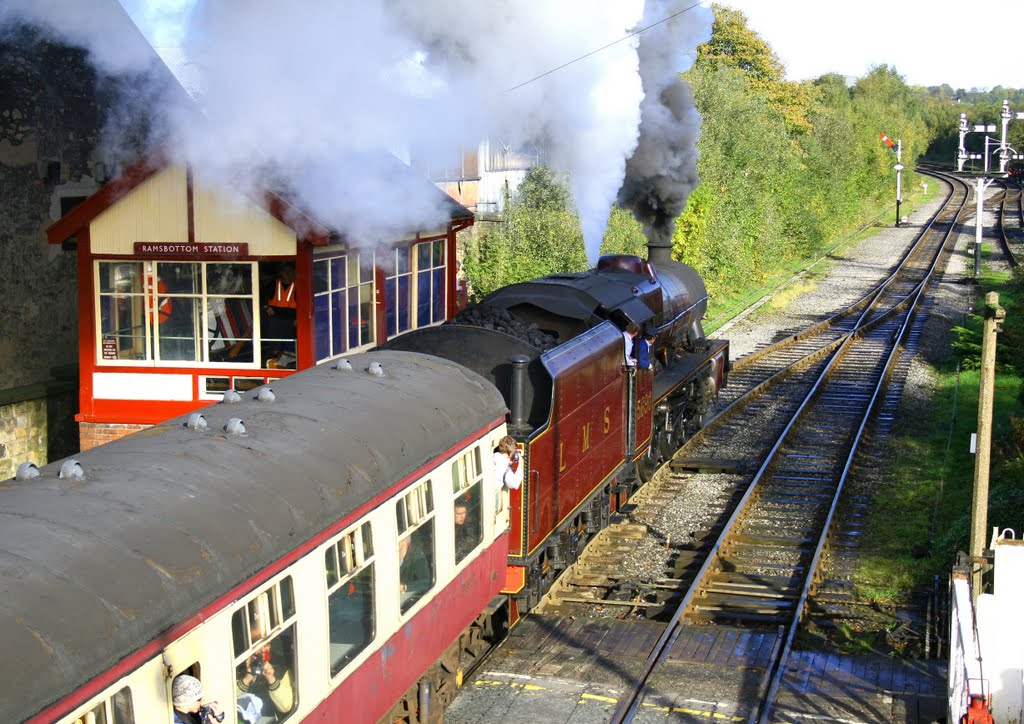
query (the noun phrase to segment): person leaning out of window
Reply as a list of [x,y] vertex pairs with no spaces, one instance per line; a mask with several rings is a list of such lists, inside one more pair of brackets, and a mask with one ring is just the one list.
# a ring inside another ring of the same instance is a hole
[[521,453],[518,449],[515,440],[507,435],[500,440],[497,448],[494,453],[493,458],[496,476],[507,489],[514,490],[521,486],[523,479],[523,466],[521,462]]

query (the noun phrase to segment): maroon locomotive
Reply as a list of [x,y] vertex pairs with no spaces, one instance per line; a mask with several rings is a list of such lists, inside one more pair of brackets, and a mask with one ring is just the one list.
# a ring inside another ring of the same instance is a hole
[[[388,342],[386,348],[424,352],[453,360],[486,377],[500,390],[511,410],[509,429],[523,447],[527,464],[524,485],[512,495],[509,567],[504,592],[512,596],[512,619],[534,606],[559,573],[576,558],[586,540],[607,524],[609,517],[637,485],[649,479],[659,460],[667,459],[692,431],[702,426],[709,403],[726,380],[729,343],[705,337],[701,324],[708,298],[703,282],[692,268],[670,259],[665,249],[652,247],[651,261],[624,255],[603,256],[593,271],[549,276],[497,290],[448,324],[414,332]],[[649,370],[625,365],[623,329],[631,322],[658,336],[650,353],[656,361]]]

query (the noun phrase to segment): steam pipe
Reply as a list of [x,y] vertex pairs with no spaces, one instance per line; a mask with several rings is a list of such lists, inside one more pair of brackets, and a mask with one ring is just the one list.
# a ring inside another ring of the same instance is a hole
[[652,263],[656,266],[666,264],[672,261],[671,255],[672,249],[671,242],[665,244],[661,242],[656,242],[649,239],[648,244],[648,261]]

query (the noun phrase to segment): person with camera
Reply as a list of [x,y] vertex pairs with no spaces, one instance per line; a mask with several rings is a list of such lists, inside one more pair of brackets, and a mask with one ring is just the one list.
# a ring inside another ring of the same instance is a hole
[[172,683],[172,700],[175,724],[214,724],[224,721],[225,715],[218,702],[214,701],[204,702],[204,694],[200,681],[194,677],[186,674],[179,674]]
[[517,489],[521,486],[523,478],[523,467],[520,462],[522,453],[518,450],[515,439],[507,435],[501,439],[493,456],[496,475],[505,487],[511,490]]
[[[271,659],[271,645],[267,644],[257,651],[238,667],[240,675],[237,681],[238,694],[249,694],[258,698],[262,703],[262,712],[264,717],[271,716],[270,721],[279,721],[292,711],[294,700],[294,692],[289,670],[279,664],[276,668]],[[268,707],[268,701],[273,707]]]

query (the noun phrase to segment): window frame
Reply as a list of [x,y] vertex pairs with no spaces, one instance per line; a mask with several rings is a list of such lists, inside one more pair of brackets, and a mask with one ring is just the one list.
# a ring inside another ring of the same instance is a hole
[[[98,366],[128,366],[142,368],[166,367],[243,368],[261,369],[259,262],[251,260],[126,259],[97,257],[93,261],[93,301],[94,321],[93,330],[95,345],[94,363]],[[211,310],[211,299],[243,299],[250,302],[252,361],[214,361],[210,359],[210,345],[217,337],[210,334]],[[160,348],[161,339],[159,325],[152,322],[161,299],[190,300],[190,304],[198,304],[199,314],[193,316],[192,325],[199,332],[194,339],[195,349],[192,359],[161,359]],[[119,298],[140,299],[141,303],[143,359],[104,358],[105,339],[117,339],[117,335],[106,336],[103,329],[103,312],[105,304],[117,305]],[[161,295],[156,287],[145,284],[148,278],[159,279],[160,265],[190,265],[194,267],[198,291],[187,292],[171,290]],[[220,265],[249,266],[249,293],[214,292],[209,289],[208,268]],[[140,291],[103,291],[103,268],[107,265],[131,265],[141,272]]]
[[[371,520],[365,520],[356,524],[338,536],[324,548],[323,567],[325,578],[325,597],[327,620],[327,648],[329,677],[333,683],[345,676],[367,650],[372,648],[378,637],[377,590],[378,583],[377,556],[373,541],[373,528]],[[366,570],[370,571],[370,598],[368,610],[371,615],[371,633],[369,639],[356,650],[348,652],[342,665],[335,670],[336,663],[331,653],[331,599],[332,595],[361,576]],[[353,564],[347,573],[343,573],[341,545],[351,539],[351,545]],[[335,581],[331,582],[332,573],[327,563],[327,556],[332,556],[335,566],[333,573]]]

